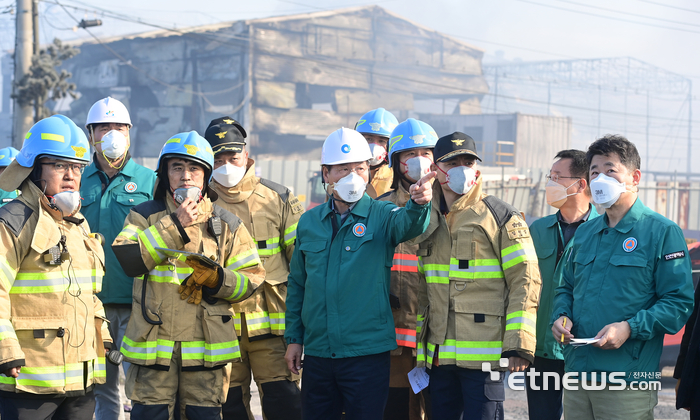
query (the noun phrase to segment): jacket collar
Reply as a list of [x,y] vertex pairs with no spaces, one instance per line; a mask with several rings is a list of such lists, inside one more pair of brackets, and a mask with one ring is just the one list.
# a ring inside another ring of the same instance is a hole
[[[369,208],[373,199],[369,197],[369,196],[366,192],[363,196],[355,205],[351,210],[350,213],[354,215],[362,218],[366,218],[369,214]],[[326,218],[329,214],[333,214],[333,211],[331,201],[333,200],[329,200],[322,206],[324,206],[321,212],[321,219]]]
[[254,160],[249,158],[246,172],[244,176],[238,184],[228,189],[214,180],[209,185],[219,194],[219,198],[225,202],[231,204],[243,202],[249,198],[253,193],[256,187],[259,183],[259,179],[255,174],[255,164]]
[[[203,223],[208,221],[210,215],[213,209],[213,204],[207,195],[198,203],[198,216],[194,223]],[[172,195],[169,195],[164,198],[168,214],[172,214],[176,211],[178,207],[173,199]]]
[[482,180],[481,173],[477,172],[478,177],[477,178],[476,183],[467,193],[463,195],[454,202],[451,209],[450,208],[450,213],[454,212],[458,212],[462,210],[466,209],[474,205],[482,199]]
[[[133,161],[133,160],[129,154],[127,154],[127,161],[123,167],[118,171],[117,175],[122,174],[127,176],[132,177],[136,176],[136,169],[137,163]],[[93,155],[93,160],[91,164],[87,166],[83,174],[82,178],[87,178],[96,174],[99,172],[104,172],[99,166],[96,155]]]
[[[39,253],[44,253],[50,248],[54,246],[60,241],[61,233],[57,227],[57,224],[62,223],[60,212],[54,210],[49,207],[47,198],[39,188],[27,178],[21,186],[22,190],[22,194],[20,197],[30,208],[38,214],[38,220],[33,235],[31,245],[32,249]],[[80,217],[80,213],[76,213],[73,217]]]
[[[628,233],[637,223],[640,219],[646,208],[646,207],[638,197],[632,206],[629,210],[613,229],[614,229],[621,233]],[[608,228],[608,217],[606,213],[601,219],[600,230]]]

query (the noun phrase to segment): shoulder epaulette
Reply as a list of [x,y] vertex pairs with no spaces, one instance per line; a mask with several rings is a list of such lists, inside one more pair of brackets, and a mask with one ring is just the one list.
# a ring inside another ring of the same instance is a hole
[[20,200],[16,199],[0,208],[0,223],[4,223],[13,233],[17,237],[19,235],[27,221],[30,218],[34,211],[25,203]]
[[232,233],[236,231],[238,227],[242,222],[240,218],[234,214],[230,212],[215,204],[214,203],[212,213],[226,223],[229,227]]
[[136,212],[146,219],[150,216],[156,213],[166,210],[166,205],[162,198],[155,200],[150,200],[135,206],[131,210]]
[[489,195],[483,199],[483,201],[489,209],[494,217],[500,229],[510,220],[512,216],[521,214],[516,208],[509,204],[494,196]]
[[284,203],[286,203],[289,197],[290,191],[287,187],[264,178],[260,178],[260,183],[266,187],[276,192],[281,198]]

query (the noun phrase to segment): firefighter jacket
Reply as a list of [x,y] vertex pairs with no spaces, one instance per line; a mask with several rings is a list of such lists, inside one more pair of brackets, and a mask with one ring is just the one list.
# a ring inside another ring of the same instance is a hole
[[439,364],[482,370],[482,362],[490,362],[492,370],[503,370],[499,365],[500,357],[518,356],[533,362],[535,348],[536,314],[541,283],[536,254],[527,225],[517,210],[503,201],[482,192],[482,179],[480,175],[475,186],[455,202],[446,217],[441,214],[442,192],[439,183],[434,184],[432,217],[439,216],[444,221],[431,237],[421,243],[420,248],[427,250],[428,256],[419,258],[419,269],[424,272],[428,287],[429,303],[418,352],[418,366],[432,365],[434,356],[439,358]]
[[370,184],[373,188],[376,193],[376,198],[383,195],[391,190],[391,186],[393,182],[393,171],[387,164],[383,163],[377,170],[372,177]]
[[[389,302],[390,274],[395,246],[424,232],[429,223],[430,205],[418,205],[411,199],[402,209],[389,202],[376,201],[365,194],[352,208],[344,219],[332,209],[331,202],[316,207],[303,214],[299,222],[296,247],[291,261],[286,316],[287,326],[285,337],[287,343],[303,344],[305,354],[316,357],[343,358],[376,354],[396,349],[396,339]],[[333,218],[337,219],[337,233],[333,236]]]
[[90,236],[90,228],[80,213],[62,220],[60,212],[51,209],[45,196],[32,182],[25,180],[21,187],[23,195],[0,209],[0,353],[0,372],[22,366],[18,378],[0,376],[0,391],[13,393],[20,392],[49,395],[82,396],[95,385],[105,383],[105,347],[109,347],[110,338],[102,304],[95,294],[100,291],[104,271],[104,256],[101,240]]
[[104,235],[106,246],[104,250],[105,254],[107,271],[104,280],[103,288],[99,296],[103,304],[126,304],[131,305],[132,301],[133,278],[125,274],[115,256],[111,246],[116,237],[122,230],[124,221],[132,207],[152,199],[155,180],[155,172],[140,165],[130,158],[123,167],[111,180],[107,179],[107,175],[99,168],[97,159],[93,157],[93,162],[86,168],[81,181],[82,208],[81,212],[89,222],[92,229]]
[[[194,370],[219,366],[240,359],[240,350],[232,319],[234,314],[231,303],[240,301],[252,295],[256,285],[262,282],[264,274],[253,240],[239,218],[215,205],[205,196],[198,205],[200,215],[193,225],[183,228],[174,214],[177,208],[170,195],[166,197],[146,202],[133,208],[127,217],[122,231],[117,237],[113,245],[114,252],[126,273],[134,277],[132,313],[126,330],[121,349],[127,361],[142,366],[169,367],[175,342],[181,342],[183,368]],[[204,254],[219,264],[219,289],[203,288],[205,297],[198,306],[181,299],[178,289],[193,271],[182,259],[167,256],[156,248],[167,248]],[[214,236],[212,216],[220,217],[220,235]],[[156,326],[146,321],[146,316],[154,321],[161,320],[162,324]]]
[[[427,305],[427,291],[424,274],[418,271],[418,255],[420,238],[429,237],[437,226],[432,219],[428,229],[417,239],[401,243],[395,248],[391,270],[390,301],[396,334],[396,340],[398,348],[392,351],[392,355],[401,355],[404,349],[409,349],[416,357],[416,337],[423,325],[423,311]],[[390,192],[379,198],[380,201],[389,201],[403,208],[411,197],[407,190],[399,183],[398,189]]]
[[240,337],[241,316],[245,317],[245,321],[249,338],[274,335],[283,336],[285,331],[285,320],[287,285],[287,277],[289,273],[289,265],[295,244],[297,223],[303,211],[303,206],[293,194],[286,187],[255,176],[254,160],[249,159],[249,166],[243,179],[235,186],[228,189],[214,181],[211,185],[220,198],[215,203],[239,217],[253,238],[258,249],[258,253],[265,269],[265,280],[252,296],[244,301],[234,305],[236,330]]

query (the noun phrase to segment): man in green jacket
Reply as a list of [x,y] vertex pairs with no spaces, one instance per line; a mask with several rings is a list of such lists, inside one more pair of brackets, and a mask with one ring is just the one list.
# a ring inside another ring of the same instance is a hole
[[555,157],[546,186],[546,199],[548,204],[558,209],[557,213],[539,219],[532,223],[530,230],[537,254],[542,281],[542,289],[537,316],[537,325],[535,360],[530,369],[530,375],[536,374],[534,382],[526,380],[529,420],[560,420],[562,413],[562,390],[555,387],[553,381],[549,380],[547,388],[543,387],[543,372],[555,372],[561,379],[565,372],[561,345],[549,332],[554,290],[559,284],[559,277],[555,277],[555,269],[578,227],[583,223],[599,215],[590,203],[590,190],[588,186],[588,167],[585,151],[573,150],[561,150]]
[[[104,304],[106,315],[109,321],[109,329],[117,350],[121,347],[122,339],[131,314],[133,278],[126,275],[117,260],[111,246],[117,235],[121,232],[125,219],[132,207],[152,199],[155,180],[155,172],[138,164],[131,159],[128,151],[130,144],[129,131],[132,125],[128,111],[122,103],[114,98],[109,97],[96,102],[89,111],[86,124],[90,142],[94,149],[93,161],[85,170],[82,180],[80,193],[83,198],[81,211],[94,231],[102,234],[106,240],[104,248],[106,272],[104,277],[102,291],[98,296]],[[118,384],[119,375],[118,366],[108,363],[106,367],[106,384],[96,386],[96,420],[117,420],[123,409],[120,402]],[[125,362],[122,366],[125,374],[129,364]]]
[[[12,146],[0,149],[0,174],[15,160],[15,156],[20,152]],[[16,190],[8,191],[0,190],[0,207],[8,203],[17,198],[18,194]]]
[[298,373],[301,368],[302,347],[305,353],[302,383],[302,417],[306,420],[339,420],[343,409],[347,420],[381,420],[389,391],[390,353],[397,345],[389,296],[390,274],[395,246],[422,234],[430,222],[431,181],[436,172],[431,172],[409,188],[411,198],[403,209],[390,202],[375,201],[365,193],[369,172],[368,160],[372,157],[368,144],[356,130],[343,128],[331,134],[324,142],[321,159],[324,180],[329,186],[329,201],[302,215],[298,223],[296,245],[290,266],[288,285],[285,338],[288,344],[286,359],[291,372]]
[[[566,372],[576,372],[579,379],[576,389],[567,386],[564,391],[564,415],[567,420],[590,419],[653,419],[653,410],[658,401],[657,390],[640,382],[660,378],[659,363],[664,335],[678,332],[690,316],[693,306],[693,290],[690,259],[681,229],[674,223],[643,205],[637,194],[641,177],[639,153],[633,143],[620,135],[608,135],[592,143],[587,152],[591,191],[594,202],[605,209],[605,215],[582,225],[577,231],[571,247],[563,256],[562,284],[556,290],[551,320],[554,338],[569,344],[573,338],[594,338],[599,340],[591,345],[578,347],[566,346],[564,352]],[[618,381],[626,381],[630,387],[616,391]],[[592,390],[591,384],[600,387]]]

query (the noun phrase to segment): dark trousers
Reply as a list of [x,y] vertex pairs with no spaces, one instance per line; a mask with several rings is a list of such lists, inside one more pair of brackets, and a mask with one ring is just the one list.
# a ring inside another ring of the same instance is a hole
[[547,390],[544,389],[543,376],[544,372],[552,372],[557,374],[560,379],[560,384],[565,372],[564,360],[556,360],[538,357],[535,357],[534,363],[528,370],[540,373],[535,379],[535,384],[538,390],[532,389],[529,377],[525,377],[528,406],[529,420],[560,420],[563,412],[562,397],[563,393],[561,388],[558,390],[554,389],[554,379],[548,379],[547,384]]
[[0,396],[0,417],[3,420],[92,420],[95,409],[95,399],[94,392],[91,391],[85,395],[77,397],[57,397],[47,396],[47,398],[20,398],[19,395],[10,397]]
[[504,420],[503,404],[505,397],[505,391],[503,383],[504,374],[499,371],[499,379],[495,381],[491,380],[490,373],[472,369],[460,368],[454,365],[433,366],[430,373],[429,389],[432,408],[432,418],[443,420],[458,420],[463,412],[462,420]]
[[344,409],[346,420],[381,420],[388,396],[389,388],[390,364],[390,352],[373,355],[338,359],[321,358],[305,355],[302,374],[301,400],[302,404],[302,419],[307,420],[331,420],[340,419]]

